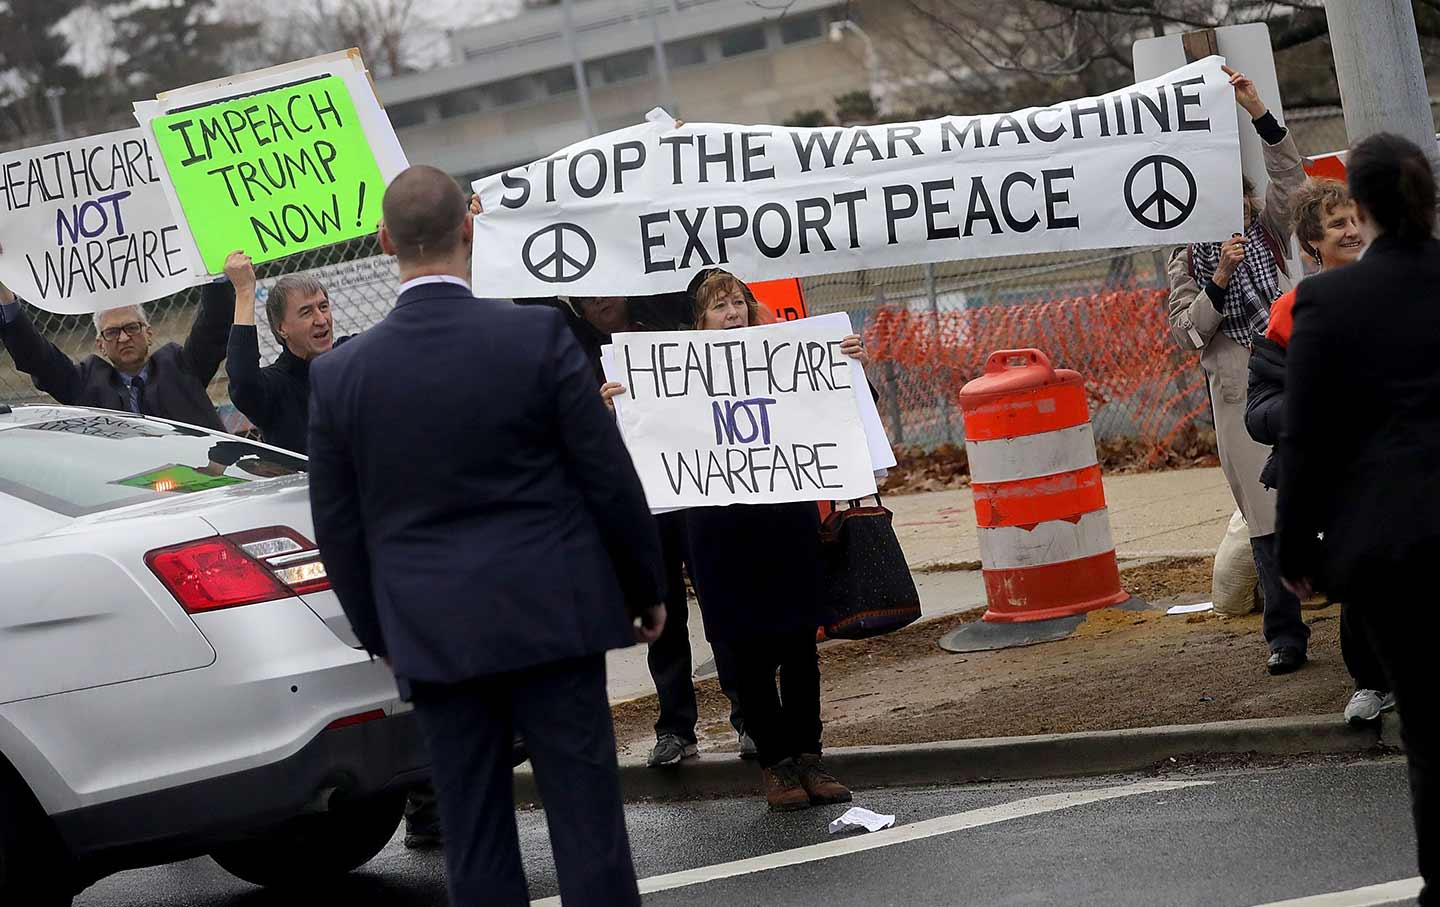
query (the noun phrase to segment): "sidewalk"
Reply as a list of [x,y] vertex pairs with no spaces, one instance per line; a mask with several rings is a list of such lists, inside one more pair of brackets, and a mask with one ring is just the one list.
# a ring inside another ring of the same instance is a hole
[[[1236,506],[1220,469],[1189,470],[1108,477],[1105,482],[1113,535],[1121,561],[1164,556],[1213,556]],[[979,561],[979,553],[971,492],[966,489],[887,497],[884,503],[895,513],[895,528],[912,570],[922,571],[931,566]],[[986,603],[981,573],[974,570],[915,573],[915,579],[927,619],[970,610]],[[609,653],[609,696],[614,703],[654,693],[642,646]],[[713,674],[712,654],[703,634],[699,613],[692,600],[689,627],[697,676]]]

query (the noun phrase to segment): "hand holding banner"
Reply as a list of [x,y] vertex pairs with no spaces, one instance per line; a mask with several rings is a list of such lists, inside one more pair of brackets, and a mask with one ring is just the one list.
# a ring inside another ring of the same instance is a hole
[[876,492],[873,467],[854,389],[864,374],[853,361],[839,352],[841,340],[848,332],[848,321],[841,316],[722,331],[690,331],[617,334],[606,377],[626,385],[627,393],[615,399],[620,426],[653,511],[688,507],[858,498]]

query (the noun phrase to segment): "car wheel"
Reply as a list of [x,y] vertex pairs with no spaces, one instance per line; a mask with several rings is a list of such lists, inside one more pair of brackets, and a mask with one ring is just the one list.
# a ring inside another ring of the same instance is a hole
[[301,817],[263,836],[227,845],[211,853],[212,857],[223,869],[242,880],[265,887],[305,887],[347,873],[367,863],[382,850],[394,835],[403,815],[405,800],[404,791],[335,804],[325,813]]
[[0,904],[22,904],[37,907],[70,907],[74,898],[67,881],[71,875],[63,870],[58,841],[40,809],[26,793],[17,789],[0,768]]

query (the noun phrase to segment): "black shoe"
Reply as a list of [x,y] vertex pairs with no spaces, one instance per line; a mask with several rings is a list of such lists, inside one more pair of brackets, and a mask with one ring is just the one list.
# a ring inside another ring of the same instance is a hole
[[1303,667],[1307,660],[1306,653],[1292,647],[1282,647],[1272,653],[1267,662],[1267,670],[1272,675],[1281,675],[1290,673]]
[[517,767],[526,761],[529,757],[528,750],[522,737],[517,734],[514,738],[513,742],[512,761],[512,767]]

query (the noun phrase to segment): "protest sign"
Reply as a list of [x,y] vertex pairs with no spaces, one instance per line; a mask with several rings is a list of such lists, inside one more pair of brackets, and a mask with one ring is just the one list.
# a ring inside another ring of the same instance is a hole
[[204,278],[191,270],[192,253],[188,232],[176,223],[160,181],[158,162],[141,129],[132,129],[0,154],[0,211],[0,280],[24,300],[47,311],[63,314],[82,314],[149,301],[183,290]]
[[542,161],[474,182],[484,212],[475,221],[475,279],[479,296],[640,295],[682,290],[701,267],[722,266],[751,281],[967,258],[1218,239],[1242,228],[1241,184],[1234,96],[1215,56],[1106,96],[997,115],[955,116],[904,124],[818,129],[700,124],[675,129],[665,116],[572,146]]
[[690,507],[856,498],[875,493],[876,487],[867,439],[856,397],[856,386],[864,384],[863,371],[839,350],[841,339],[850,332],[848,318],[842,315],[724,331],[689,331],[617,334],[606,364],[608,378],[626,385],[627,393],[615,399],[619,425],[653,511]]
[[356,54],[331,55],[163,94],[157,101],[136,103],[136,116],[153,140],[165,169],[164,182],[173,206],[183,215],[200,257],[199,269],[218,275],[229,252],[241,248],[259,263],[372,233],[378,224],[383,193],[388,181],[408,165]]

